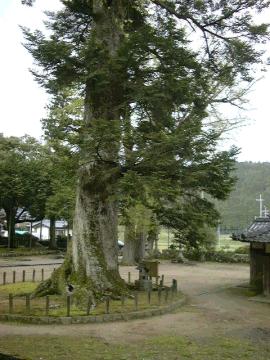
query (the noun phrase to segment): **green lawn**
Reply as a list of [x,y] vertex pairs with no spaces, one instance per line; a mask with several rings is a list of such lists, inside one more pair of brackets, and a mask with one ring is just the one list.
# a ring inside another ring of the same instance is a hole
[[172,231],[165,228],[161,228],[160,234],[159,237],[158,247],[161,252],[164,249],[168,249],[168,245],[169,246],[172,244],[173,240],[173,235]]
[[[250,245],[242,242],[236,241],[235,241],[231,239],[229,234],[226,235],[221,235],[219,241],[217,241],[216,249],[218,250],[222,250],[233,251],[240,247],[246,246]],[[172,231],[168,231],[167,229],[163,228],[160,233],[158,246],[160,251],[161,251],[168,248],[168,245],[171,245],[173,242],[173,235]]]
[[217,242],[217,250],[222,250],[220,249],[226,250],[233,251],[240,247],[247,246],[248,248],[249,244],[248,243],[244,243],[239,241],[235,241],[230,238],[230,235],[222,235],[220,236],[220,240],[221,241]]
[[[247,246],[249,245],[241,242],[235,241],[234,241],[230,238],[230,234],[225,234],[227,235],[221,235],[220,238],[219,242],[217,242],[217,250],[222,250],[220,249],[231,251],[233,251],[238,248],[243,246]],[[161,251],[168,248],[173,242],[173,233],[172,231],[165,228],[161,228],[158,245],[159,250]],[[123,226],[119,226],[119,238],[122,242],[124,239],[124,228]]]
[[228,338],[214,338],[200,339],[200,341],[192,340],[184,337],[170,336],[164,336],[152,338],[140,343],[123,345],[124,344],[113,344],[94,338],[89,337],[65,336],[14,336],[0,337],[0,352],[16,356],[22,359],[32,360],[36,359],[49,360],[69,360],[73,359],[84,360],[109,360],[113,359],[120,360],[182,360],[186,359],[191,360],[226,360],[230,359],[239,360],[254,360],[269,359],[270,345],[265,343],[251,343],[247,341]]

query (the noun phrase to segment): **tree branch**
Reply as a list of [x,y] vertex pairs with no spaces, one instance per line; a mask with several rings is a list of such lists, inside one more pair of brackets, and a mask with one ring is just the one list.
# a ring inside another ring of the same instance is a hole
[[22,215],[26,210],[26,208],[23,208],[21,212],[16,216],[15,221],[16,223],[19,222],[20,218]]
[[226,42],[230,42],[230,38],[228,38],[219,34],[218,33],[208,29],[211,23],[207,24],[201,25],[194,17],[189,14],[182,15],[180,14],[173,8],[167,3],[166,3],[162,0],[151,0],[154,4],[160,7],[168,12],[172,15],[173,15],[180,20],[183,20],[189,23],[189,21],[190,21],[198,28],[204,33],[208,33],[214,37],[218,38]]

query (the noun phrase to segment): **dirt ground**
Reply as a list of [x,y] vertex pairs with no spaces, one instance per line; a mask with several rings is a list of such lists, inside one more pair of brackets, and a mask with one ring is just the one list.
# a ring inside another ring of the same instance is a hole
[[[171,283],[173,278],[178,279],[178,286],[188,297],[188,303],[175,313],[141,320],[135,320],[128,322],[122,322],[99,324],[83,324],[63,326],[49,326],[21,325],[4,323],[0,324],[0,336],[17,335],[57,335],[88,336],[104,340],[109,343],[133,343],[147,338],[161,335],[186,336],[199,340],[214,335],[227,336],[258,341],[270,341],[270,304],[260,303],[249,300],[247,286],[249,275],[249,266],[241,264],[196,263],[192,265],[161,263],[159,272],[165,276],[165,283]],[[132,279],[137,278],[138,271],[132,267],[120,267],[122,276],[126,279],[130,270]]]

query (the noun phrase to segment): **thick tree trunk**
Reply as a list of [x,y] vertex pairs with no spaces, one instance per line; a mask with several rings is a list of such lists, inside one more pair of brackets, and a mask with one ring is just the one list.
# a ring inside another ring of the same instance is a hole
[[49,248],[51,249],[55,249],[57,248],[56,239],[56,233],[55,224],[56,222],[55,217],[51,217],[50,220],[50,235]]
[[118,232],[117,223],[118,212],[117,205],[117,182],[119,178],[118,154],[120,145],[120,138],[111,131],[119,126],[121,105],[123,101],[120,80],[122,73],[117,74],[115,69],[119,70],[117,55],[120,47],[124,21],[123,9],[125,5],[123,0],[117,0],[110,2],[96,0],[92,2],[93,21],[91,30],[90,43],[91,51],[95,48],[97,57],[94,64],[91,57],[90,75],[86,82],[85,105],[84,121],[85,125],[82,131],[81,167],[79,173],[74,221],[73,225],[72,250],[68,254],[64,264],[59,270],[55,272],[51,279],[37,291],[38,296],[51,292],[63,292],[65,283],[71,282],[78,289],[91,291],[95,298],[100,298],[106,291],[117,295],[126,291],[125,284],[121,279],[118,270],[117,236]]
[[15,219],[17,211],[17,208],[11,207],[7,209],[5,209],[5,211],[7,220],[8,234],[8,248],[15,248],[17,247],[17,243],[15,237]]
[[118,215],[116,202],[105,197],[103,199],[101,194],[92,190],[88,180],[91,178],[90,169],[85,168],[81,172],[77,195],[75,215],[73,226],[72,257],[75,272],[82,274],[93,283],[94,287],[99,290],[112,289],[114,284],[114,280],[119,280],[118,267],[118,256],[117,239],[118,235],[117,220]]
[[144,258],[146,254],[145,250],[146,244],[146,238],[147,234],[145,229],[146,228],[142,227],[136,230],[136,241],[138,245],[137,246],[137,252],[135,256],[136,263],[140,263]]
[[145,243],[146,235],[144,229],[145,228],[140,228],[135,226],[135,224],[131,223],[125,226],[124,241],[123,256],[122,263],[126,265],[135,265],[139,263],[144,258],[145,254]]
[[147,250],[146,248],[147,256],[156,256],[154,255],[158,254],[158,245],[159,227],[156,225],[155,227],[153,223],[153,227],[152,225],[151,228],[148,233],[147,240],[146,245],[147,243]]
[[128,265],[133,265],[136,263],[135,259],[136,247],[136,238],[135,225],[132,223],[125,225],[124,236],[124,241],[123,254],[122,263]]

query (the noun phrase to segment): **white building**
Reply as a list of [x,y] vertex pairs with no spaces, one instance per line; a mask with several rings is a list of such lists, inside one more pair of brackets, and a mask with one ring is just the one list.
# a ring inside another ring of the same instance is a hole
[[[44,219],[44,220],[36,222],[33,223],[32,228],[32,234],[41,240],[49,240],[50,238],[50,221],[46,219]],[[56,236],[65,236],[72,235],[72,230],[68,228],[68,224],[67,221],[63,220],[57,220],[55,223],[55,230]]]

